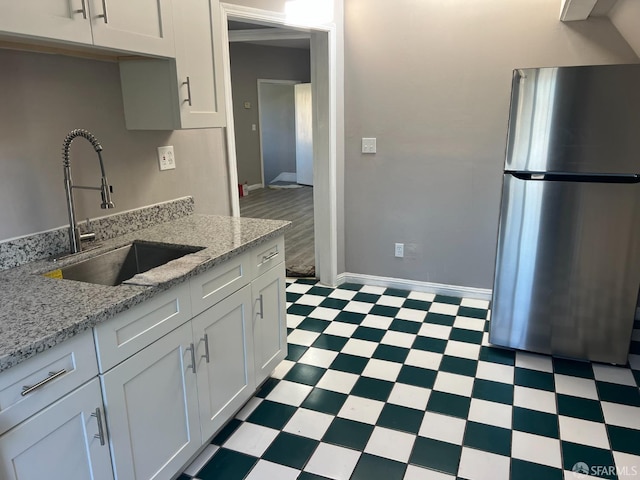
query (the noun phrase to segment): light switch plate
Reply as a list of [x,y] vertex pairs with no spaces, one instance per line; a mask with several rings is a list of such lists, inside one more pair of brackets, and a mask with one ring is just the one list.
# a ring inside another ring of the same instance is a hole
[[167,170],[176,168],[175,161],[173,146],[162,146],[157,148],[159,165],[160,170]]
[[376,138],[362,138],[362,153],[368,154],[372,154],[376,153]]

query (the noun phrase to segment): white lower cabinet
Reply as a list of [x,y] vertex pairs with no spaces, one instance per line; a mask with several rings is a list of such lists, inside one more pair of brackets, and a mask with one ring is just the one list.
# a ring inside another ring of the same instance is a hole
[[202,444],[199,423],[196,382],[191,324],[187,322],[101,376],[115,476],[118,480],[166,479],[175,474],[197,451]]
[[113,480],[113,476],[102,411],[102,400],[98,379],[95,378],[28,419],[0,437],[0,477],[4,480],[68,479]]
[[[192,304],[197,315],[101,375],[104,399],[116,480],[144,480],[169,478],[177,473],[190,459],[243,405],[286,355],[285,270],[283,261],[253,279],[246,278],[244,286],[211,304],[203,301],[202,284],[217,286],[218,273],[228,271],[227,263],[190,281]],[[114,328],[123,329],[127,326],[116,319],[111,324]],[[223,274],[222,278],[235,280],[239,276]],[[136,323],[134,314],[127,322]],[[231,272],[247,270],[234,267]]]
[[197,346],[197,381],[201,431],[203,443],[213,436],[220,427],[251,397],[255,390],[254,357],[251,318],[251,286],[246,286],[192,319],[194,341]]
[[256,384],[258,385],[264,381],[281,361],[287,356],[287,350],[285,272],[285,263],[281,263],[259,276],[251,284],[255,307],[254,311],[253,328]]

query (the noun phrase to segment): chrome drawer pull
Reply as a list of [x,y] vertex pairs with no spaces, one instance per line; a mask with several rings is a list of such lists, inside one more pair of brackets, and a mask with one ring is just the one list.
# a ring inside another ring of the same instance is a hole
[[189,347],[185,350],[189,350],[191,355],[191,361],[193,363],[186,368],[191,368],[193,373],[196,374],[196,363],[195,348],[194,343],[191,343]]
[[99,18],[103,18],[104,23],[107,24],[108,24],[107,8],[106,0],[102,0],[102,5],[103,13],[96,16]]
[[182,84],[187,86],[187,99],[184,101],[190,106],[192,106],[191,85],[190,87],[190,78],[188,75],[185,82]]
[[210,363],[210,354],[208,338],[208,334],[204,334],[204,337],[200,340],[204,341],[205,347],[205,355],[200,356],[204,358],[205,358],[207,363]]
[[51,381],[67,373],[66,369],[63,369],[57,372],[49,372],[49,376],[45,379],[31,386],[23,386],[23,390],[21,393],[22,396],[25,396],[37,389],[45,385]]
[[263,263],[273,258],[278,255],[278,251],[275,251],[268,255],[264,255],[262,258],[262,263]]
[[96,418],[97,422],[98,429],[98,433],[94,434],[94,438],[99,439],[100,441],[101,447],[105,445],[104,429],[103,427],[101,414],[99,406],[98,408],[96,408],[94,413],[91,414],[91,416]]
[[86,0],[82,0],[82,8],[77,10],[74,10],[73,13],[82,13],[83,15],[83,19],[87,19]]
[[258,300],[260,305],[260,318],[263,319],[264,319],[264,312],[263,314],[264,307],[263,300],[263,296],[261,293],[260,296]]

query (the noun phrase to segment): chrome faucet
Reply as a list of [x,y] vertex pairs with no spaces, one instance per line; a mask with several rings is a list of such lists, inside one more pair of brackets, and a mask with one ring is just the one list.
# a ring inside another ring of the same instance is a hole
[[[69,221],[69,227],[70,249],[71,253],[76,253],[82,251],[81,241],[96,238],[94,233],[81,234],[77,225],[73,193],[73,189],[79,189],[100,190],[102,199],[101,208],[103,209],[114,208],[114,204],[111,199],[112,188],[108,183],[101,154],[102,147],[93,134],[83,129],[73,129],[65,138],[63,144],[63,156],[64,178]],[[88,140],[92,145],[98,156],[101,172],[101,187],[94,187],[74,185],[72,180],[69,156],[69,152],[71,144],[76,137],[82,137]]]

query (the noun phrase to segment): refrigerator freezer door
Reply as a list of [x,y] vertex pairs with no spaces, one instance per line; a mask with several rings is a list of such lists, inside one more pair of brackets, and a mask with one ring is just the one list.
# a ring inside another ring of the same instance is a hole
[[568,357],[622,364],[626,363],[640,284],[640,184],[621,184],[522,180],[506,173],[504,181],[489,341],[496,345]]
[[640,65],[598,66],[549,68],[514,70],[510,117],[505,170],[512,171],[627,174],[640,173]]

